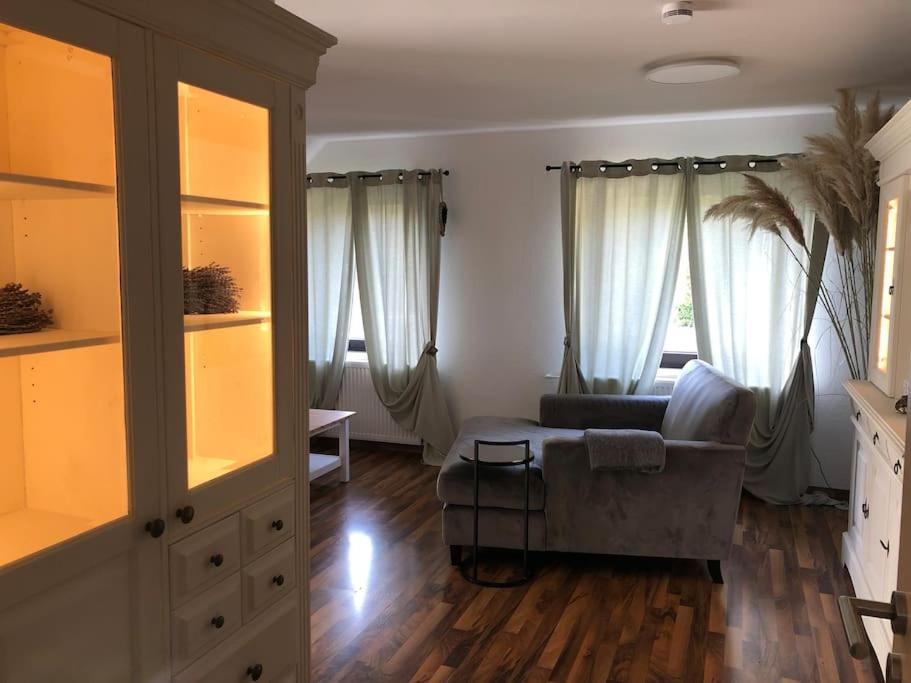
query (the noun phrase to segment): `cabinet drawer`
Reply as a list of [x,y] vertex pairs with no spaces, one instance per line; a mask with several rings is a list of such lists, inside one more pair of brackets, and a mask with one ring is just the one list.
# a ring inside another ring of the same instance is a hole
[[243,603],[244,620],[248,621],[259,613],[266,607],[293,590],[296,584],[295,551],[295,540],[290,540],[242,569]]
[[295,508],[294,489],[290,487],[244,509],[241,513],[241,543],[244,562],[249,562],[263,552],[278,545],[294,535],[295,523]]
[[173,613],[171,620],[172,649],[173,669],[178,670],[200,655],[207,651],[239,629],[242,623],[241,588],[240,575],[235,573],[231,577],[209,589]]
[[240,564],[238,515],[235,514],[184,539],[170,547],[170,571],[172,600],[175,604],[185,601],[199,591],[218,582],[237,570]]
[[299,640],[299,619],[296,593],[293,596],[254,622],[245,626],[173,679],[175,683],[250,683],[253,671],[260,671],[259,683],[284,683],[289,671],[294,671],[298,660]]

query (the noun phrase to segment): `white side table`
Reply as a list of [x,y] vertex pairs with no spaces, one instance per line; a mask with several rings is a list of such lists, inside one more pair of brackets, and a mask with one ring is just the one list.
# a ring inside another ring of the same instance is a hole
[[336,469],[340,469],[340,481],[345,482],[350,481],[349,420],[357,413],[350,411],[309,409],[309,437],[315,436],[335,428],[339,428],[339,455],[335,456],[316,453],[310,453],[309,460],[309,481],[313,480]]

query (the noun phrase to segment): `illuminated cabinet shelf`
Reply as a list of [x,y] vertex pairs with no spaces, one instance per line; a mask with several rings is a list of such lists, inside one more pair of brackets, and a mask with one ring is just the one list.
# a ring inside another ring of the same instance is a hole
[[868,148],[880,162],[880,204],[877,237],[876,272],[873,307],[873,324],[868,372],[871,381],[885,394],[894,398],[906,393],[909,376],[911,352],[911,277],[907,272],[911,266],[911,104],[907,104],[868,143]]
[[0,336],[0,358],[66,350],[106,344],[111,344],[119,342],[119,334],[115,332],[92,332],[52,329],[39,332]]
[[241,311],[233,314],[210,314],[184,315],[184,328],[186,332],[195,332],[200,331],[262,324],[270,322],[271,314],[264,312]]
[[[306,90],[314,83],[319,59],[335,39],[268,0],[119,0],[3,0],[0,4],[0,288],[11,282],[38,295],[46,330],[0,336],[0,681],[241,681],[260,671],[270,681],[308,681],[308,471],[307,414]],[[2,324],[21,329],[24,306]],[[257,577],[283,575],[264,590]],[[217,608],[226,628],[211,626]],[[184,280],[197,287],[184,297]],[[183,315],[204,310],[237,312]]]
[[113,197],[115,191],[114,186],[51,178],[0,172],[0,200],[78,199],[98,199],[106,196]]
[[267,216],[269,212],[268,204],[256,202],[234,200],[219,198],[188,195],[181,195],[181,212],[187,214],[216,215],[256,215]]

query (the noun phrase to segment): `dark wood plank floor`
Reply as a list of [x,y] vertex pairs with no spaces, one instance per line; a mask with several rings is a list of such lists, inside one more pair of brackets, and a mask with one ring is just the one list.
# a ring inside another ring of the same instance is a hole
[[[536,555],[536,578],[523,588],[486,590],[466,583],[449,563],[449,553],[440,536],[440,507],[435,494],[436,469],[421,465],[416,451],[352,444],[352,482],[342,486],[332,474],[311,485],[312,535],[311,553],[312,673],[313,681],[473,681],[759,681],[874,681],[871,666],[849,658],[836,607],[836,596],[852,591],[850,580],[839,559],[840,540],[847,514],[833,509],[770,506],[744,494],[731,559],[723,564],[725,586],[712,585],[703,563],[554,554]],[[505,576],[515,555],[493,557],[488,568]]]

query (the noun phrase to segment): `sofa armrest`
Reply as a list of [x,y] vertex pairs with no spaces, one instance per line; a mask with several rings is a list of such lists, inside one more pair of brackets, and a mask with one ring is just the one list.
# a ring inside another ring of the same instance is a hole
[[702,559],[726,559],[730,550],[739,504],[745,464],[745,449],[741,446],[710,442],[666,441],[666,463],[664,472],[651,474],[635,472],[591,470],[584,438],[560,437],[546,440],[543,447],[542,466],[545,488],[547,549],[562,551]]
[[576,429],[596,428],[605,429],[639,429],[660,432],[661,427],[670,398],[665,396],[548,394],[541,397],[540,404],[540,424],[545,427]]

